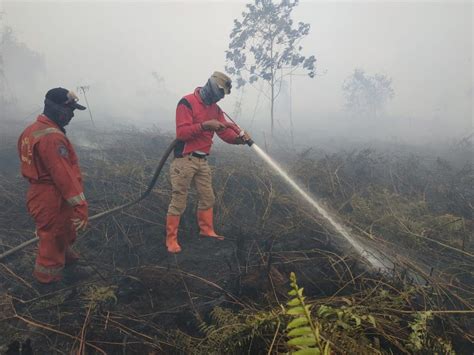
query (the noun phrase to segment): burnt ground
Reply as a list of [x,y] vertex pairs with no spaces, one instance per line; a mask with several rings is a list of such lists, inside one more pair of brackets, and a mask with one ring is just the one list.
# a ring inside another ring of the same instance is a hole
[[[262,353],[287,351],[283,334],[272,343],[273,335],[284,330],[279,328],[268,333],[253,325],[252,337],[242,333],[220,335],[227,341],[225,346],[213,339],[204,326],[216,323],[216,309],[228,309],[236,314],[226,322],[240,322],[238,316],[253,314],[273,314],[285,304],[289,288],[288,275],[294,271],[314,307],[330,305],[347,313],[347,301],[352,312],[372,314],[377,320],[377,326],[349,324],[349,328],[334,326],[331,319],[320,319],[322,326],[337,353],[415,352],[411,336],[417,312],[429,310],[442,311],[426,328],[433,336],[422,335],[423,349],[438,349],[435,340],[445,342],[459,353],[469,353],[472,337],[472,258],[416,237],[418,224],[410,227],[411,238],[399,231],[399,224],[407,226],[403,216],[409,215],[421,225],[439,223],[418,212],[417,201],[399,200],[405,193],[401,190],[413,182],[401,179],[396,187],[398,195],[384,194],[385,204],[397,209],[396,219],[384,215],[383,225],[377,226],[374,215],[382,208],[370,205],[370,193],[351,180],[355,170],[360,179],[369,171],[377,177],[377,167],[361,159],[355,164],[346,158],[347,172],[338,174],[339,185],[328,167],[328,175],[316,166],[317,160],[301,155],[293,165],[293,173],[332,210],[339,210],[341,219],[364,239],[398,256],[397,268],[384,276],[371,269],[322,221],[259,161],[247,153],[236,155],[223,148],[211,162],[215,166],[216,214],[216,229],[227,237],[224,241],[199,239],[196,218],[196,196],[192,192],[180,229],[180,242],[184,251],[175,257],[167,253],[164,244],[166,210],[170,194],[166,168],[150,198],[124,212],[92,222],[88,231],[78,238],[76,248],[83,257],[80,263],[65,270],[65,280],[53,286],[38,285],[31,275],[34,261],[34,247],[28,247],[0,263],[0,350],[7,353],[77,353],[141,354],[148,353]],[[101,149],[81,147],[80,151],[91,215],[135,197],[144,190],[156,164],[171,138],[131,130],[111,134],[103,140]],[[2,174],[1,190],[4,197],[0,210],[0,253],[32,237],[33,224],[26,213],[23,200],[27,185],[17,176],[12,158]],[[462,218],[463,226],[449,231],[452,240],[435,239],[461,250],[472,254],[469,225],[472,221],[458,200],[448,201],[458,207],[457,218]],[[410,270],[424,276],[422,285],[411,276]],[[383,185],[383,177],[378,177],[370,186]],[[116,141],[127,142],[126,153]],[[339,157],[325,157],[337,165]],[[438,237],[434,231],[420,236]],[[414,253],[423,256],[418,263],[413,257]],[[460,224],[449,218],[446,225]],[[4,155],[11,158],[11,149],[6,149]],[[438,261],[434,272],[430,260]],[[454,212],[445,208],[443,216]],[[366,211],[361,215],[361,202]]]

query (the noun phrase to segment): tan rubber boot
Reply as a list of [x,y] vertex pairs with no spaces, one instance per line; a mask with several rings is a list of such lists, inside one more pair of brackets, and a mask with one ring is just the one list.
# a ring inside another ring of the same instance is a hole
[[198,210],[198,222],[200,229],[200,236],[203,237],[208,237],[215,238],[219,240],[223,240],[224,238],[225,237],[219,235],[214,231],[213,222],[213,208],[209,208],[211,209],[203,210]]
[[173,253],[177,253],[181,252],[181,248],[179,244],[178,243],[177,236],[180,219],[180,215],[167,215],[166,226],[166,244],[168,252]]

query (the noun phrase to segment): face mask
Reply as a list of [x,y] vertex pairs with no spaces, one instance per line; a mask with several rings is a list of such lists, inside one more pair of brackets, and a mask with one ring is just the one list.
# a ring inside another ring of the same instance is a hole
[[219,88],[219,87],[212,78],[207,81],[207,83],[200,90],[200,95],[203,101],[206,105],[209,105],[217,102],[223,98],[225,94],[223,89]]
[[57,104],[48,99],[45,99],[45,105],[44,114],[49,118],[55,122],[59,127],[63,128],[68,125],[74,116],[74,108],[64,104]]

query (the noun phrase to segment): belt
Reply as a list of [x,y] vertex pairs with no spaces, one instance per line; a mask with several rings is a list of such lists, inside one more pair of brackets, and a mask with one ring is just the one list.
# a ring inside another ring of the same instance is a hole
[[206,159],[207,155],[205,154],[201,154],[194,152],[193,151],[190,155],[194,157],[196,157],[202,159]]

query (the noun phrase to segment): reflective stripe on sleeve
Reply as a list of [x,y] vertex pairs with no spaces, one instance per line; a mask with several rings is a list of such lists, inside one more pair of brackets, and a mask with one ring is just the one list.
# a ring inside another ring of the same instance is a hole
[[33,132],[32,134],[34,138],[38,138],[52,133],[57,133],[64,134],[59,129],[52,127]]
[[67,202],[72,206],[75,206],[79,204],[83,201],[87,201],[86,200],[84,193],[79,193],[81,194],[72,197],[68,199],[67,198]]

